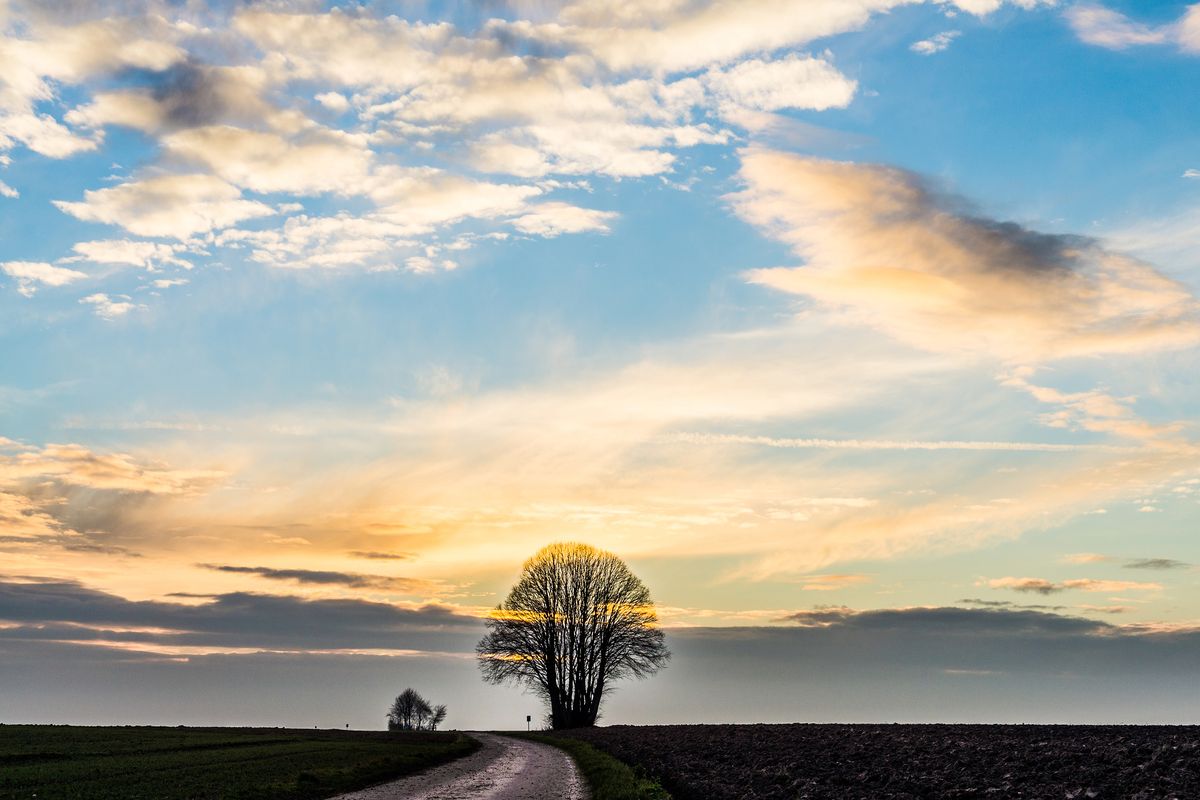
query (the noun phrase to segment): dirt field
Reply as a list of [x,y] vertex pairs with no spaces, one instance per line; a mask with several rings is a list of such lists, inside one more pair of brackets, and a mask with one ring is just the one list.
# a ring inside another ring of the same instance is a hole
[[803,798],[941,799],[956,798],[1053,798],[1060,800],[1147,800],[1200,798],[1200,727],[953,725],[794,725],[615,726],[555,734],[583,739],[659,779],[677,800],[777,800]]

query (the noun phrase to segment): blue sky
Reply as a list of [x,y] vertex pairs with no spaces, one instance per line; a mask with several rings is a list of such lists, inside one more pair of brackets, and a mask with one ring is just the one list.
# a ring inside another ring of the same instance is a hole
[[[172,663],[259,665],[257,653],[333,670],[341,657],[381,674],[407,659],[455,659],[531,553],[552,540],[580,540],[618,552],[648,581],[664,621],[699,665],[726,645],[710,628],[741,627],[754,636],[813,636],[812,609],[842,609],[821,624],[867,642],[886,624],[927,626],[929,637],[976,619],[979,653],[1000,653],[1017,636],[1048,675],[1037,637],[1068,629],[1082,652],[1107,636],[1130,650],[1192,646],[1200,614],[1200,447],[1196,438],[1200,271],[1194,254],[1200,186],[1196,110],[1185,101],[1200,61],[1200,8],[1181,3],[956,2],[568,2],[328,4],[95,4],[74,9],[0,1],[0,456],[1,652],[11,666],[66,653],[86,669],[141,657],[167,686],[187,681]],[[389,622],[377,648],[338,640],[252,641],[221,631],[194,641],[147,632],[245,597],[276,599],[258,623],[306,602],[451,616]],[[967,717],[1010,712],[1017,664],[968,667],[985,689]],[[37,617],[44,594],[109,598],[111,618]],[[849,700],[824,718],[928,718],[901,704],[870,710]],[[479,716],[452,724],[495,724],[510,696],[481,693]],[[764,643],[744,668],[769,676],[781,652]],[[926,689],[967,667],[921,662]],[[709,685],[679,657],[680,692]],[[1139,686],[1134,668],[1086,680]],[[447,643],[413,640],[425,625],[446,626]],[[1110,707],[1123,720],[1142,689],[1132,688]],[[87,632],[47,641],[34,624]],[[148,700],[139,722],[169,713]],[[621,719],[653,721],[630,702]]]

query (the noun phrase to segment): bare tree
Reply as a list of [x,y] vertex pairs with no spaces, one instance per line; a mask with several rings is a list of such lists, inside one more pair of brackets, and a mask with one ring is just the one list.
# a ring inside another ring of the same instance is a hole
[[443,722],[447,713],[445,705],[431,706],[421,695],[411,688],[406,688],[394,701],[387,716],[389,730],[436,730],[437,726]]
[[434,707],[429,722],[429,730],[436,730],[439,725],[444,721],[447,713],[447,707],[443,704]]
[[545,547],[524,564],[522,574],[505,601],[487,619],[488,632],[475,648],[485,680],[494,683],[509,681],[524,684],[548,701],[552,728],[590,727],[596,722],[604,695],[614,681],[626,677],[647,677],[664,666],[669,656],[648,589],[616,555],[583,544],[561,543]]

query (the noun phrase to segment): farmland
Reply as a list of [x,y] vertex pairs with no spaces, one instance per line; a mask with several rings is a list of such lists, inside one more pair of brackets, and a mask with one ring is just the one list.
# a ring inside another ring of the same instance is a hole
[[320,798],[406,774],[466,754],[478,747],[475,741],[456,733],[401,733],[273,729],[37,726],[29,725],[0,725],[0,800],[36,797],[40,800],[139,800],[183,800],[301,800]]
[[776,800],[806,798],[929,798],[1063,798],[1070,800],[1200,798],[1200,727],[1130,726],[958,725],[793,725],[732,725],[618,726],[563,732],[556,735],[581,739],[660,780],[676,800]]

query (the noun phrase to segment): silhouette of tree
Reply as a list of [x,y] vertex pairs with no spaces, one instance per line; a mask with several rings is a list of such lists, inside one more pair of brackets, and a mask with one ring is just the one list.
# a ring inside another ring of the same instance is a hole
[[446,705],[440,705],[433,707],[418,693],[411,688],[406,688],[394,701],[388,713],[388,730],[434,730],[444,721],[446,714]]
[[429,724],[429,730],[435,730],[445,719],[447,711],[446,705],[442,704],[434,707],[432,713]]
[[475,648],[484,679],[494,684],[509,681],[526,685],[548,702],[552,728],[590,727],[597,721],[604,694],[616,680],[626,677],[647,677],[664,666],[669,656],[648,589],[616,555],[583,544],[561,543],[545,547],[525,563],[519,580],[486,622],[488,632]]

